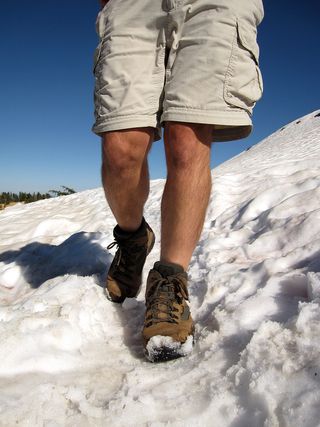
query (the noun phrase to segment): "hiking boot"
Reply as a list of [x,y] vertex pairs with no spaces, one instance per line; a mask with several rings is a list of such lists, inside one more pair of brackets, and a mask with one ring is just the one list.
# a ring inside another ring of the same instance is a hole
[[181,266],[174,264],[156,262],[147,279],[146,300],[146,308],[145,321],[143,331],[143,335],[146,357],[152,362],[166,361],[187,355],[192,349],[193,343],[194,326],[188,303],[187,274]]
[[147,256],[152,249],[155,241],[155,237],[153,231],[143,218],[139,229],[131,233],[122,231],[118,225],[113,230],[115,241],[106,247],[110,249],[117,244],[118,248],[116,253],[109,269],[106,284],[105,291],[107,298],[113,302],[122,303],[127,298],[136,297],[140,290],[142,279],[142,270]]

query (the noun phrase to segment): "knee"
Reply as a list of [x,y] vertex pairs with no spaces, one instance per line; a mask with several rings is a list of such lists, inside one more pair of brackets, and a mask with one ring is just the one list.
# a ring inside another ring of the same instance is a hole
[[167,162],[168,170],[179,171],[189,170],[194,164],[202,164],[210,159],[210,150],[212,135],[212,127],[208,125],[186,124],[171,122],[166,123],[165,136],[165,141]]
[[102,145],[102,167],[104,172],[108,173],[116,174],[121,177],[141,167],[147,156],[150,138],[146,138],[146,135],[142,135],[138,132],[135,134],[128,132],[116,131],[107,133],[103,136]]
[[116,173],[121,175],[127,171],[136,168],[139,163],[139,159],[141,163],[141,161],[138,155],[130,146],[124,139],[120,142],[115,139],[111,138],[106,139],[103,143],[102,152],[102,161],[103,167],[106,172]]

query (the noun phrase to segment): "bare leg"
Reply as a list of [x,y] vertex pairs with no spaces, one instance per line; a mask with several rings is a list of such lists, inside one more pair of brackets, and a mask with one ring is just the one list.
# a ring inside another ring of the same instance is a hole
[[104,133],[102,140],[102,180],[107,201],[120,227],[126,231],[135,231],[141,224],[143,213],[143,208],[148,196],[149,190],[149,176],[147,158],[148,151],[151,147],[153,139],[153,128],[138,128],[140,129],[123,130]]
[[210,152],[212,137],[212,125],[192,124],[177,122],[166,122],[164,137],[168,172],[167,179],[163,196],[161,212],[162,216],[161,241],[161,261],[178,264],[187,269],[194,249],[198,241],[202,230],[211,189]]

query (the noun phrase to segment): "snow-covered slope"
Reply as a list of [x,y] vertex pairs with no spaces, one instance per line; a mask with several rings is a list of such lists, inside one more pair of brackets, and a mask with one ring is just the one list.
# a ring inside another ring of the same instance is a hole
[[[144,311],[144,288],[137,300],[128,300],[120,307],[105,300],[101,286],[112,256],[105,247],[112,241],[113,218],[105,203],[102,190],[98,189],[26,205],[17,205],[0,213],[0,426],[147,426],[151,425],[241,427],[282,426],[319,426],[320,411],[320,112],[315,112],[287,126],[252,148],[217,168],[213,173],[213,191],[201,239],[195,251],[189,270],[192,312],[197,323],[195,349],[189,357],[158,365],[149,363],[143,356],[140,335]],[[159,237],[159,207],[164,181],[153,181],[145,215]],[[159,242],[146,262],[145,273],[159,257]]]

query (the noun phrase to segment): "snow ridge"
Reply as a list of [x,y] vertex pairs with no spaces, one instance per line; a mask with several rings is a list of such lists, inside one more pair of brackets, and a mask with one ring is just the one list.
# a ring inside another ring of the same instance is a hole
[[[189,267],[191,309],[196,323],[194,351],[184,358],[158,365],[151,364],[144,357],[141,338],[144,310],[144,287],[136,300],[128,300],[121,306],[111,304],[104,296],[102,286],[113,255],[106,248],[112,240],[113,217],[105,204],[103,191],[98,189],[25,205],[17,205],[0,212],[0,359],[0,425],[7,426],[162,426],[213,426],[247,427],[276,426],[318,426],[320,395],[320,348],[318,344],[320,331],[320,114],[316,111],[284,127],[249,150],[230,160],[212,172],[213,190],[203,232]],[[164,180],[152,181],[145,215],[159,237],[159,207]],[[146,263],[145,274],[159,257],[159,240]]]

